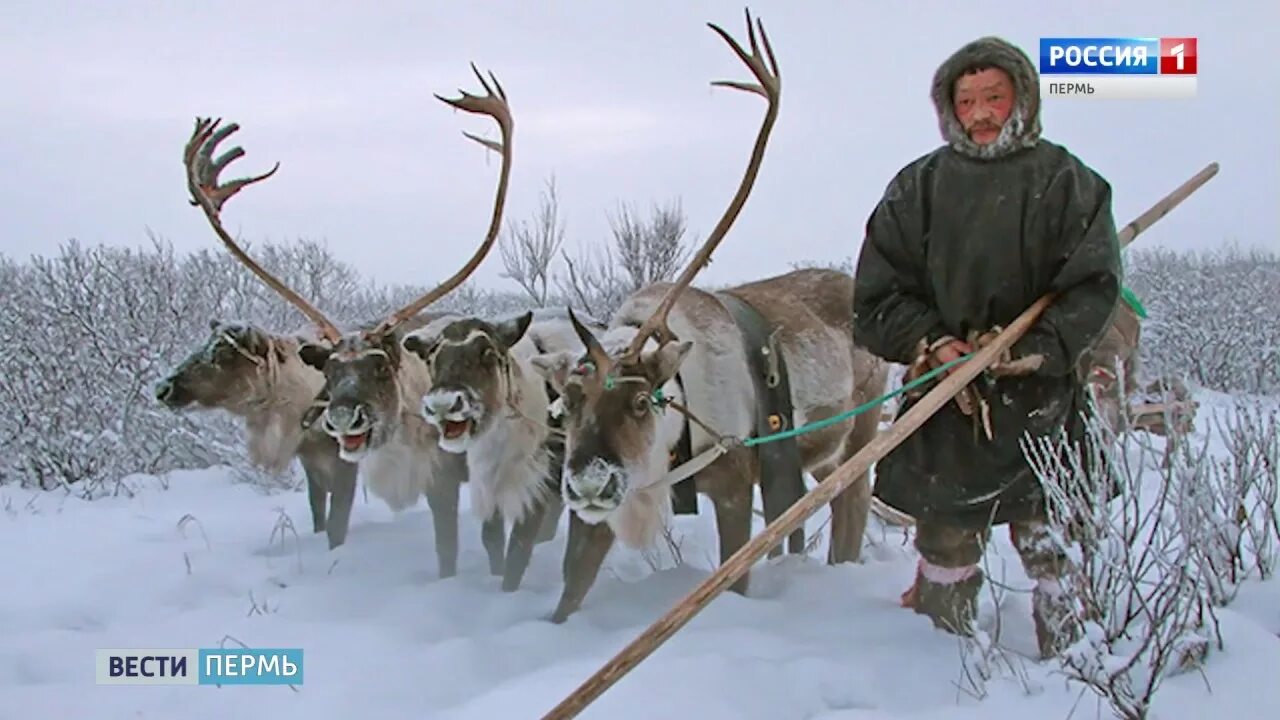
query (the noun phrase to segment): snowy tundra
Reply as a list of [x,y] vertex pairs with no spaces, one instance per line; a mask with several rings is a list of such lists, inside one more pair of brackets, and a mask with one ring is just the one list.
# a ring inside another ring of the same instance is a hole
[[[324,535],[309,532],[306,492],[267,493],[217,469],[126,478],[135,493],[86,501],[60,493],[0,486],[0,547],[5,547],[9,584],[0,602],[0,718],[438,718],[534,718],[543,714],[717,566],[716,534],[708,501],[697,516],[678,516],[674,534],[682,559],[615,548],[588,605],[560,626],[543,619],[561,591],[562,530],[548,552],[535,553],[520,591],[501,594],[478,537],[478,519],[464,512],[458,575],[441,580],[421,559],[423,524],[432,520],[423,502],[396,516],[382,502],[356,498],[348,542],[331,553]],[[727,593],[585,712],[584,718],[701,717],[711,719],[1063,718],[1111,716],[1093,696],[1069,684],[1052,668],[1026,658],[1035,648],[1024,575],[1004,532],[996,532],[987,560],[1006,592],[983,595],[982,626],[1002,625],[1001,642],[1018,673],[1004,672],[987,682],[984,700],[966,692],[958,641],[897,604],[898,595],[911,581],[915,560],[901,530],[877,526],[872,520],[864,563],[827,566],[822,542],[809,554],[760,563],[748,596]],[[1280,583],[1246,582],[1237,600],[1218,612],[1226,649],[1213,653],[1204,672],[1174,676],[1159,690],[1153,718],[1268,718],[1280,704]],[[112,647],[213,647],[238,645],[304,648],[306,678],[300,687],[96,686],[93,681],[94,650]],[[1223,399],[1201,393],[1202,418]]]

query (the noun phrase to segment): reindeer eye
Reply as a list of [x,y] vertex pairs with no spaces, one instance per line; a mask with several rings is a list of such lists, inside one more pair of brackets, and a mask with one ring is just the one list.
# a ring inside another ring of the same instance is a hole
[[632,404],[632,410],[638,415],[643,415],[647,413],[650,407],[650,403],[649,396],[645,393],[638,393],[633,397]]

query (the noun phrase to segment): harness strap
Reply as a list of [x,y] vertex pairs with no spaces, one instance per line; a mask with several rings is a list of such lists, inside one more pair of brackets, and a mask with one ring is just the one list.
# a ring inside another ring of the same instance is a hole
[[[696,481],[692,480],[693,475],[711,461],[709,460],[701,465],[691,465],[690,461],[694,460],[692,449],[690,421],[697,422],[707,429],[684,405],[671,400],[663,400],[665,404],[669,405],[684,415],[681,434],[675,449],[670,455],[667,478],[663,481],[671,484],[673,492],[673,509],[676,515],[697,515],[698,509]],[[684,384],[681,375],[677,373],[675,378],[683,396]],[[682,481],[689,478],[689,482]]]

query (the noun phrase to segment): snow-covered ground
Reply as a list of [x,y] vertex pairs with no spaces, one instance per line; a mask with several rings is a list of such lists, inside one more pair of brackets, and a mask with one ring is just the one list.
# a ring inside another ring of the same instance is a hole
[[[305,493],[267,494],[216,469],[128,479],[137,496],[87,500],[0,487],[0,540],[6,573],[0,596],[0,719],[108,718],[538,718],[706,576],[716,558],[713,519],[705,499],[701,516],[680,518],[676,532],[684,562],[678,567],[669,551],[657,556],[615,551],[581,612],[559,627],[544,620],[559,594],[565,520],[556,541],[538,547],[521,591],[504,595],[488,572],[476,520],[464,516],[458,577],[436,580],[430,516],[424,504],[396,518],[377,501],[360,499],[346,546],[330,553],[323,535],[311,534]],[[828,568],[820,545],[812,558],[764,562],[754,573],[750,598],[725,594],[586,711],[582,717],[868,720],[886,718],[1066,718],[1109,717],[1107,707],[1026,656],[1035,650],[1027,581],[1002,528],[990,551],[989,568],[1009,590],[1000,605],[1001,642],[1020,671],[992,679],[981,702],[964,691],[959,642],[896,604],[913,576],[914,556],[899,530],[872,525],[865,564]],[[1247,584],[1235,604],[1219,612],[1227,650],[1213,654],[1205,672],[1174,676],[1161,689],[1154,718],[1272,718],[1280,706],[1280,584]],[[95,648],[216,646],[303,647],[306,679],[301,687],[95,686]],[[992,628],[998,613],[994,599],[984,592],[983,623]],[[811,534],[823,523],[824,512],[806,524]]]

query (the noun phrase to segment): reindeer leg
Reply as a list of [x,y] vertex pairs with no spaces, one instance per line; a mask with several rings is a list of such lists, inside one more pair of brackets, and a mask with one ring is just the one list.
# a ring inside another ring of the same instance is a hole
[[483,544],[488,554],[490,571],[493,576],[500,576],[504,575],[505,559],[504,553],[505,537],[505,530],[504,519],[499,510],[495,509],[491,516],[483,522],[481,534]]
[[[715,509],[720,559],[722,564],[750,540],[753,509],[753,485],[749,480],[759,469],[759,465],[740,448],[704,469],[697,478],[699,490],[711,497]],[[749,573],[744,575],[729,589],[744,596],[748,590]]]
[[563,452],[563,446],[561,442],[558,448],[551,454],[550,461],[549,475],[546,481],[548,489],[544,502],[545,506],[542,523],[535,538],[535,544],[540,544],[554,539],[558,528],[559,518],[565,509],[562,494],[562,476],[564,459]]
[[447,578],[455,576],[457,572],[458,546],[458,514],[460,483],[457,477],[449,473],[440,473],[429,486],[426,492],[429,507],[432,513],[439,578]]
[[559,519],[564,509],[563,500],[557,489],[555,496],[548,498],[543,508],[542,520],[534,540],[535,544],[540,544],[551,541],[555,538],[558,527]]
[[319,480],[318,473],[315,469],[309,467],[307,462],[303,460],[303,468],[307,480],[308,496],[313,525],[313,532],[318,534],[326,530],[326,508],[328,497],[328,490],[323,482]]
[[[830,502],[831,520],[831,538],[828,554],[828,563],[832,565],[847,562],[855,562],[859,560],[872,499],[869,469]],[[847,438],[842,462],[846,462],[878,434],[879,417],[874,413],[865,413],[855,419],[853,427]]]
[[331,550],[344,544],[348,529],[356,492],[358,469],[356,465],[344,462],[335,458],[329,465],[332,496],[327,527],[329,546]]
[[831,502],[831,538],[828,554],[828,564],[838,564],[848,562],[857,562],[861,556],[861,548],[867,524],[872,495],[868,473],[864,473]]
[[571,512],[566,550],[563,562],[563,575],[565,583],[558,605],[550,617],[551,622],[559,624],[564,622],[581,607],[582,603],[595,581],[615,538],[612,530],[607,523],[589,525],[579,518],[577,514]]
[[[344,543],[354,494],[356,467],[339,460],[336,444],[327,437],[313,432],[308,432],[303,436],[295,455],[302,466],[307,479],[309,499],[315,533],[326,532],[330,551]],[[347,492],[345,509],[341,507],[343,492]],[[350,470],[350,479],[346,480],[344,474],[346,470]],[[333,496],[331,503],[329,497],[332,492]]]
[[526,516],[514,524],[507,549],[502,588],[503,592],[513,592],[518,589],[530,561],[536,536],[541,528],[547,509],[546,503],[538,503]]

